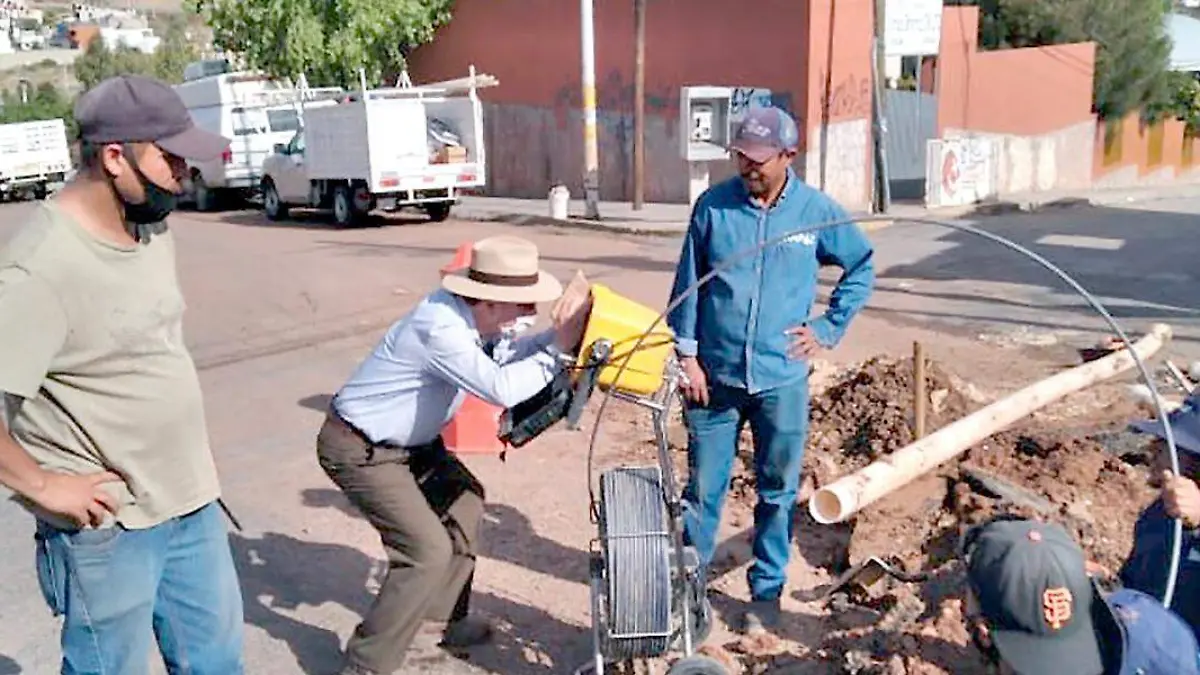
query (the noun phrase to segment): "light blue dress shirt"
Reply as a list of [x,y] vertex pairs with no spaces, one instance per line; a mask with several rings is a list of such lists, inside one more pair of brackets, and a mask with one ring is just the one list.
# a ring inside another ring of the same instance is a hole
[[463,299],[442,289],[425,297],[409,314],[394,324],[335,396],[333,406],[338,415],[377,443],[393,443],[407,448],[433,442],[460,407],[466,391],[492,404],[508,408],[532,397],[550,382],[562,366],[561,352],[555,347],[553,329],[515,340],[504,349],[503,364],[487,355],[469,307]]

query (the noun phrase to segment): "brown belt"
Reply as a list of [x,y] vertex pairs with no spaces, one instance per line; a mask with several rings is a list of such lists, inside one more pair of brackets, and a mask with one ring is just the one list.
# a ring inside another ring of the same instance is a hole
[[434,449],[442,443],[440,439],[425,444],[413,446],[404,446],[389,440],[380,442],[373,441],[366,433],[348,421],[331,405],[326,416],[345,431],[356,437],[368,448],[384,448],[394,450],[402,450],[412,453]]

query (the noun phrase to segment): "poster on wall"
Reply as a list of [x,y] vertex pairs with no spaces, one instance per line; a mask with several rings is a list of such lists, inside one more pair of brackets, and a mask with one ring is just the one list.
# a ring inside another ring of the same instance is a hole
[[943,0],[886,0],[885,11],[884,42],[886,57],[892,57],[936,55],[939,51],[943,4]]
[[926,184],[926,205],[930,207],[961,206],[974,204],[997,194],[997,145],[993,139],[974,137],[935,139],[928,141]]

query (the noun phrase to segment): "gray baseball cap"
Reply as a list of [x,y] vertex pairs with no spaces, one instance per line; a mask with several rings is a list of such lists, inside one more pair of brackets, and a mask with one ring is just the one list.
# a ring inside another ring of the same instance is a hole
[[201,161],[218,158],[230,144],[229,139],[196,127],[178,94],[167,84],[156,79],[137,75],[121,75],[104,80],[78,98],[74,111],[81,141],[96,144],[121,143],[153,143],[166,152],[188,160]]

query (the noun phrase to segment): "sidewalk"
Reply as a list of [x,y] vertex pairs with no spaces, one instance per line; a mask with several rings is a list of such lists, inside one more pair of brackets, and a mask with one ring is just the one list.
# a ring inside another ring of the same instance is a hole
[[[472,221],[501,222],[517,225],[550,226],[652,236],[679,236],[686,230],[691,208],[685,204],[647,203],[636,212],[628,202],[600,202],[600,219],[584,219],[585,205],[582,200],[572,200],[568,208],[569,219],[561,222],[550,217],[548,201],[464,196],[451,215],[456,219]],[[853,213],[865,230],[872,231],[886,227],[896,220],[907,218],[957,219],[1086,206],[1105,206],[1181,198],[1200,197],[1200,182],[1166,186],[1084,191],[1059,191],[1012,195],[992,203],[930,209],[916,202],[895,202],[887,214]]]

